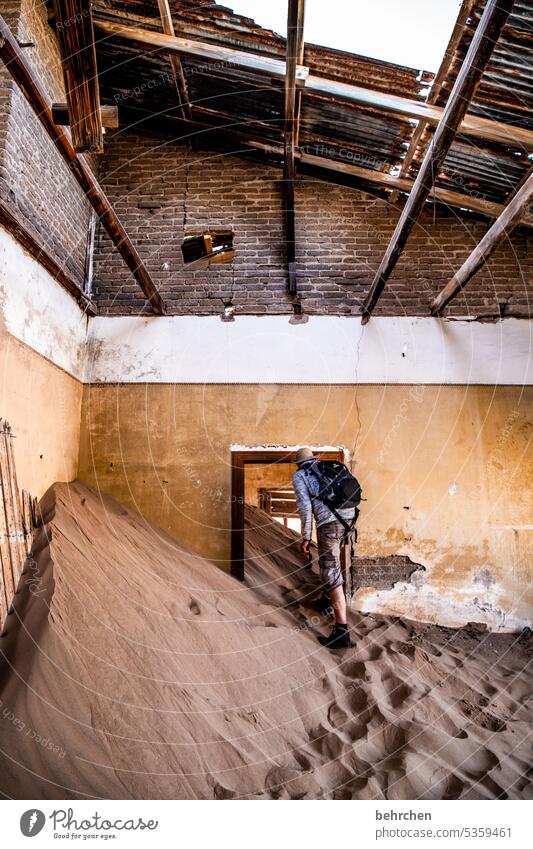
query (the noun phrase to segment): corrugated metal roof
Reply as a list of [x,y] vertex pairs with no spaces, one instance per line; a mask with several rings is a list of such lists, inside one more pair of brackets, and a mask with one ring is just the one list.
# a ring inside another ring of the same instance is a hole
[[[533,129],[533,0],[516,0],[509,19],[497,44],[470,106],[469,113],[527,129]],[[531,163],[527,156],[533,152],[513,143],[507,145],[490,143],[481,139],[458,136],[446,159],[445,166],[437,181],[437,185],[459,189],[463,185],[480,196],[503,202],[528,171]],[[443,90],[436,103],[443,107],[452,88],[486,4],[483,0],[475,3],[452,62]],[[420,148],[409,175],[415,175],[427,143],[431,135],[431,130],[424,135],[424,145]]]
[[[314,95],[303,89],[300,128],[300,147],[317,155],[356,163],[369,169],[396,173],[416,128],[416,121],[349,103],[334,97]],[[231,126],[254,139],[281,145],[283,137],[284,93],[283,82],[266,79],[260,74],[234,67],[218,67],[183,57],[183,65],[195,118],[206,123]],[[533,53],[533,0],[518,0],[476,93],[470,112],[533,130],[533,80],[531,76]],[[117,94],[127,95],[119,102],[132,113],[170,117],[175,114],[177,99],[166,52],[135,47],[117,39],[107,37],[98,41],[98,62],[103,99],[113,102]],[[471,137],[457,136],[436,185],[503,202],[529,168],[528,151]],[[284,59],[285,40],[210,0],[202,2],[170,2],[177,35]],[[312,74],[422,101],[434,76],[413,69],[312,45],[305,44],[305,62]],[[94,4],[95,17],[161,31],[157,0],[100,0]],[[436,104],[445,105],[485,4],[483,0],[475,2],[453,56]],[[429,127],[423,134],[406,176],[414,177],[433,130]]]

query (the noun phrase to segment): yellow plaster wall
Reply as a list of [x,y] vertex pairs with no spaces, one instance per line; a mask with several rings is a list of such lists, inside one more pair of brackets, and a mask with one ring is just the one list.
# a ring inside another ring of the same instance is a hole
[[529,446],[532,417],[532,389],[478,386],[390,386],[186,385],[90,385],[84,389],[79,474],[84,480],[143,512],[146,516],[206,556],[228,567],[230,516],[230,445],[324,444],[345,446],[353,452],[355,470],[367,500],[362,506],[359,535],[359,555],[405,554],[427,567],[423,587],[401,585],[390,591],[363,590],[358,597],[358,606],[450,624],[468,618],[511,629],[513,621],[531,621],[533,601],[530,516],[533,469]]
[[0,416],[8,421],[15,436],[14,445],[18,485],[36,497],[41,497],[49,486],[56,481],[69,481],[76,477],[78,465],[81,410],[83,387],[81,383],[0,328]]

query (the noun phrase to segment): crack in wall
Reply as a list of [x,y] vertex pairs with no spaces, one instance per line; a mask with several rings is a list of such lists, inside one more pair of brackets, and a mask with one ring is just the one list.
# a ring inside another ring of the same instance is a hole
[[352,450],[350,467],[353,472],[353,465],[355,461],[355,455],[362,427],[360,409],[358,401],[359,377],[359,370],[361,354],[361,346],[363,337],[365,330],[365,326],[362,326],[358,341],[356,345],[355,354],[354,385],[355,383],[354,394],[354,404],[356,411],[358,428],[356,433]]

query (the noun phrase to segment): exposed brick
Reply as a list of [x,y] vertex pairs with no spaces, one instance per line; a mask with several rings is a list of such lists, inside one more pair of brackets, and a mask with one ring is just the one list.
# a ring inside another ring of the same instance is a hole
[[[280,169],[215,152],[193,151],[181,145],[160,145],[154,138],[122,130],[108,140],[108,149],[100,164],[99,176],[172,313],[218,314],[221,309],[221,299],[232,296],[239,313],[290,313],[283,243]],[[382,200],[352,189],[306,178],[298,180],[296,193],[297,215],[297,265],[301,300],[308,313],[357,314],[397,221],[398,211]],[[440,209],[435,215],[429,209],[412,232],[406,249],[378,305],[377,314],[427,315],[429,304],[486,231],[488,223],[466,215],[462,221]],[[531,299],[532,267],[528,252],[529,233],[521,230],[495,252],[488,266],[470,282],[448,311],[454,315],[476,313],[481,305],[498,311],[498,302],[512,298],[512,304],[527,305]],[[131,278],[105,233],[99,230],[95,255],[95,292],[102,312],[123,313],[127,302],[134,312],[143,305],[138,292],[131,288]],[[236,254],[234,266],[215,266],[193,270],[182,265],[180,246],[185,233],[226,225],[234,229]],[[161,205],[154,213],[137,205],[148,200]],[[164,262],[170,263],[170,271],[160,268]]]
[[[61,265],[65,265],[77,281],[82,284],[89,210],[89,205],[83,193],[29,105],[4,66],[0,63],[0,186],[0,196],[23,221],[28,222],[40,238],[43,244]],[[47,23],[46,4],[23,0],[2,3],[2,13],[16,38],[26,42],[32,41],[36,46],[24,48],[24,55],[37,78],[52,101],[65,101],[60,59],[55,35]]]

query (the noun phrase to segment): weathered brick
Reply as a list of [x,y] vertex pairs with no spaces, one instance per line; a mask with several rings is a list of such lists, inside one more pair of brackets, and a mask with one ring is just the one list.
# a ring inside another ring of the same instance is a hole
[[[61,265],[65,266],[82,285],[89,211],[89,205],[83,193],[19,89],[13,82],[3,63],[0,67],[0,160],[0,194],[6,204],[37,233],[42,243]],[[25,49],[24,54],[34,73],[52,101],[65,101],[65,96],[58,47],[54,34],[48,24],[45,4],[22,0],[2,3],[2,13],[15,36],[20,40],[34,42],[34,47]]]

